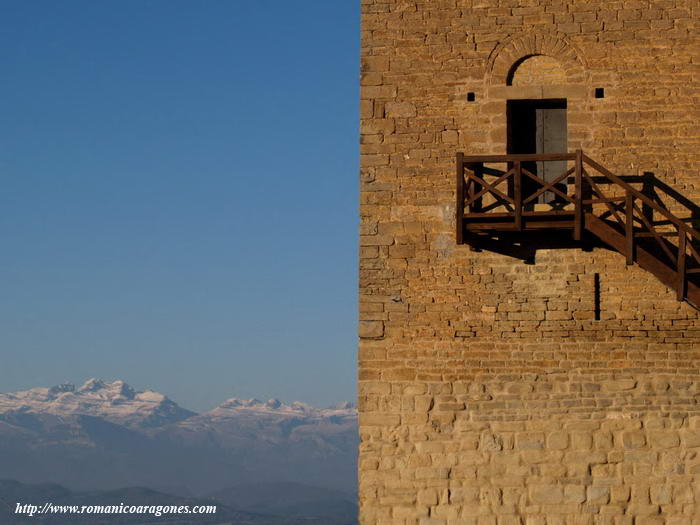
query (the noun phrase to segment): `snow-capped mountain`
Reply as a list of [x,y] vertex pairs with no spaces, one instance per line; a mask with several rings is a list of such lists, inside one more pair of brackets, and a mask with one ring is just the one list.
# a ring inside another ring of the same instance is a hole
[[162,394],[152,391],[138,392],[122,381],[107,382],[92,378],[80,387],[68,384],[0,395],[0,478],[12,478],[26,482],[56,482],[77,490],[114,488],[136,485],[185,494],[202,494],[247,483],[297,483],[351,491],[355,488],[358,435],[356,410],[349,402],[329,408],[316,408],[301,402],[285,403],[279,400],[231,399],[200,415],[184,409]]
[[249,415],[254,416],[302,417],[306,419],[339,418],[357,418],[357,412],[353,405],[348,402],[327,408],[315,408],[307,404],[297,401],[290,404],[286,404],[274,398],[264,402],[254,398],[248,399],[230,398],[212,410],[202,414],[203,417],[216,418],[224,418],[237,417]]
[[92,377],[80,387],[67,383],[48,388],[40,387],[12,393],[0,393],[0,414],[11,412],[44,413],[62,416],[75,415],[86,415],[99,417],[111,422],[131,426],[155,427],[179,422],[195,416],[200,420],[240,418],[250,417],[299,418],[310,421],[334,418],[338,423],[340,419],[356,419],[357,411],[352,403],[346,402],[327,408],[316,408],[298,401],[287,404],[277,399],[262,401],[255,399],[230,398],[215,408],[200,415],[181,407],[164,395],[151,390],[138,392],[122,380],[107,382]]
[[316,408],[301,402],[287,404],[275,399],[264,402],[256,399],[246,399],[232,398],[211,410],[179,422],[164,429],[171,436],[179,436],[183,441],[194,442],[215,439],[219,446],[228,450],[267,447],[274,449],[281,445],[298,448],[307,445],[317,453],[332,454],[342,451],[356,440],[357,428],[357,410],[349,402],[328,408]]
[[29,390],[12,393],[0,394],[0,414],[11,412],[42,413],[64,416],[75,415],[83,415],[99,417],[110,422],[133,427],[154,427],[177,422],[196,414],[181,407],[164,395],[153,391],[138,392],[123,381],[107,382],[94,378],[87,381],[78,388],[72,384],[63,384],[49,388],[33,388]]

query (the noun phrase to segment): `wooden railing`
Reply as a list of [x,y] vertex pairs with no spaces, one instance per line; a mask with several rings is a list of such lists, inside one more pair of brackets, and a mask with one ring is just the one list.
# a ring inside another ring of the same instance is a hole
[[[563,191],[559,186],[567,181],[580,163],[576,162],[574,167],[566,170],[550,181],[546,181],[524,166],[533,163],[577,161],[576,154],[466,156],[458,152],[457,157],[457,204],[458,222],[461,218],[476,219],[502,219],[507,222],[512,218],[511,229],[522,230],[529,221],[529,226],[539,228],[556,226],[561,221],[556,221],[550,224],[543,220],[548,217],[555,219],[571,214],[567,207],[575,209],[575,202],[570,192]],[[559,199],[553,209],[536,211],[536,199],[550,192]],[[494,169],[493,164],[505,163],[507,168],[501,171]],[[458,243],[462,243],[460,230],[458,227]],[[491,181],[486,180],[486,176],[496,177]],[[576,175],[576,179],[580,181],[580,170]],[[527,221],[527,217],[533,217],[537,220]],[[485,203],[485,196],[490,201]],[[529,185],[529,191],[524,190]]]
[[[513,232],[547,229],[571,230],[574,241],[580,241],[586,230],[624,254],[627,264],[638,263],[676,291],[679,300],[689,299],[692,294],[696,305],[700,300],[700,288],[693,283],[691,276],[700,273],[700,232],[687,223],[698,220],[698,210],[687,199],[679,198],[670,203],[663,202],[658,193],[649,191],[648,180],[617,176],[579,150],[573,153],[540,155],[495,155],[467,156],[457,153],[456,234],[458,244],[465,244],[465,232]],[[541,166],[549,162],[558,162],[562,171],[545,179],[531,167],[536,162]],[[640,190],[632,185],[640,182],[644,184]],[[498,170],[497,164],[505,164],[505,168]],[[689,283],[693,293],[689,294]]]

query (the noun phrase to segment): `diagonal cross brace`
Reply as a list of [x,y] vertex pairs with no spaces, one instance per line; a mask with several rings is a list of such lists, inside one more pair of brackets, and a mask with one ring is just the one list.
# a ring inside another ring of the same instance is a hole
[[496,194],[508,202],[514,205],[514,200],[495,188],[495,187],[515,172],[511,170],[500,177],[494,182],[492,184],[488,184],[485,180],[478,177],[471,173],[467,172],[467,176],[469,179],[481,184],[485,187],[475,195],[470,198],[465,204],[466,207],[470,205],[483,195],[489,192]]
[[[550,189],[565,200],[573,202],[573,198],[565,194],[558,189],[552,186],[558,182],[566,176],[568,176],[569,172],[564,174],[554,181],[550,183],[547,182],[523,168],[521,172],[537,182],[543,186],[535,195],[537,195],[541,192]],[[534,196],[531,196],[523,202],[526,203]]]
[[540,179],[526,170],[522,171],[526,173],[533,178],[535,178],[539,182],[544,183],[543,187],[538,190],[522,202],[525,204],[536,198],[540,195],[546,191],[550,189],[555,192],[564,197],[567,201],[573,202],[573,198],[563,193],[554,186],[570,175],[575,171],[575,167],[573,167],[564,173],[551,182],[547,182]]

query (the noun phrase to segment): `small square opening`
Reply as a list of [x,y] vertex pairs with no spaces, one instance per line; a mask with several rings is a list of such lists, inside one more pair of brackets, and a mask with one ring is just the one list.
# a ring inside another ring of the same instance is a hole
[[475,101],[475,93],[473,92],[468,92],[467,95],[467,100],[468,102],[472,102]]
[[604,92],[604,88],[595,88],[595,98],[599,99],[604,98],[605,94]]

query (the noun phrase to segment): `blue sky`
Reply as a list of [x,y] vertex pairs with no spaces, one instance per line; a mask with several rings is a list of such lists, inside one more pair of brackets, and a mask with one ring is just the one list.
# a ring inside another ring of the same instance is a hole
[[159,389],[184,406],[202,411],[229,397],[276,397],[325,405],[355,397],[359,1],[209,0],[205,2],[173,0],[47,1],[0,1],[0,99],[0,353],[0,392],[90,378],[124,379],[135,387]]

